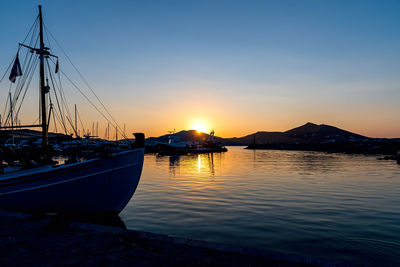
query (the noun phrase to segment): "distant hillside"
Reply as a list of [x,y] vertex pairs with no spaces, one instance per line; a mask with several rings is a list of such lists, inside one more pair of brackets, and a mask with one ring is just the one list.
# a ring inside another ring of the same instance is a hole
[[[321,125],[310,123],[306,123],[305,125],[283,132],[267,132],[261,131],[243,137],[235,138],[227,138],[215,137],[216,140],[226,145],[248,145],[256,143],[257,144],[305,144],[328,143],[332,142],[355,141],[370,139],[364,136],[340,129],[336,127],[321,124]],[[197,142],[208,139],[209,135],[205,133],[200,133],[195,130],[184,131],[186,130],[174,134],[177,136],[183,141],[188,141]],[[168,141],[168,134],[158,137],[151,137],[146,139],[146,143],[150,144],[157,141],[166,142]]]
[[[356,153],[371,154],[392,155],[391,158],[396,158],[400,162],[397,154],[400,153],[400,138],[370,138],[331,126],[323,124],[319,125],[311,123],[306,123],[305,125],[282,132],[257,132],[243,137],[235,138],[225,138],[215,137],[215,139],[225,145],[244,145],[251,149],[269,149],[292,150],[322,151],[329,152]],[[183,141],[190,141],[195,142],[209,139],[209,135],[204,133],[199,133],[194,130],[177,132],[176,135]],[[168,134],[158,137],[153,137],[146,139],[146,144],[150,145],[156,141],[168,142]]]
[[364,140],[369,138],[364,136],[340,129],[336,127],[323,124],[319,125],[311,123],[306,123],[305,125],[283,132],[259,132],[238,138],[229,138],[224,140],[242,145],[259,144],[305,144],[328,143],[333,142],[356,141]]

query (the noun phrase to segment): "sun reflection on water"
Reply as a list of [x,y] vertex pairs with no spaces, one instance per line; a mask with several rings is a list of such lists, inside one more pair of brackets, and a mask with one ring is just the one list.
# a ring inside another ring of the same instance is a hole
[[200,154],[198,154],[198,158],[197,163],[198,172],[201,172],[201,158]]

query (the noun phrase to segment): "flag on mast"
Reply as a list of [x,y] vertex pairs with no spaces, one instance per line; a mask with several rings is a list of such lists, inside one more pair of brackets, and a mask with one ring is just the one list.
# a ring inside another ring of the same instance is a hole
[[58,73],[59,69],[59,65],[58,60],[57,58],[55,69],[55,73]]
[[15,83],[17,75],[18,76],[22,76],[22,72],[18,56],[18,52],[17,54],[10,74],[9,79],[11,82]]

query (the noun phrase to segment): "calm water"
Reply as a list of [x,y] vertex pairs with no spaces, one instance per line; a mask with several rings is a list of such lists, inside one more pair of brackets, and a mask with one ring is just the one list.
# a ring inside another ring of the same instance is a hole
[[134,196],[121,215],[128,228],[259,248],[297,254],[381,265],[400,265],[400,166],[394,161],[379,161],[373,156],[352,155],[294,151],[245,150],[241,147],[228,147],[229,151],[225,153],[206,154],[189,156],[166,156],[146,155],[141,181]]

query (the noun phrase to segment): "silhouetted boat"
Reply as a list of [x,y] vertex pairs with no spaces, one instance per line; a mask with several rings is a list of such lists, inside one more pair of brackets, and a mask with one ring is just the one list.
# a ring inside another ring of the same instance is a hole
[[221,143],[216,141],[214,135],[214,131],[210,132],[208,140],[203,141],[194,143],[195,142],[187,142],[181,141],[179,137],[175,135],[175,131],[170,131],[168,138],[168,142],[163,142],[157,141],[154,145],[155,150],[160,154],[165,155],[178,155],[193,154],[206,153],[221,152],[225,152],[228,150]]
[[54,167],[47,165],[39,167],[1,175],[0,180],[0,209],[34,212],[80,213],[119,213],[129,201],[134,193],[139,181],[143,163],[143,148],[133,149],[133,150],[116,153],[104,158],[96,158],[76,163]]
[[168,137],[168,141],[166,142],[157,141],[154,145],[154,148],[155,146],[157,152],[161,154],[176,155],[183,155],[188,153],[188,149],[190,148],[194,148],[194,145],[190,143],[181,141],[179,137],[175,135],[175,131],[170,131]]
[[215,138],[214,134],[215,134],[214,130],[212,130],[209,135],[209,136],[208,140],[202,142],[193,150],[189,149],[189,153],[204,153],[221,152],[225,152],[227,151],[226,147],[221,144],[221,143],[216,141]]
[[[43,27],[41,7],[39,5],[39,47],[20,44],[19,48],[25,47],[38,55],[40,68],[40,81],[41,123],[37,125],[20,125],[13,123],[13,106],[10,93],[10,125],[6,125],[7,119],[0,129],[16,129],[38,127],[42,128],[41,146],[37,149],[33,144],[22,146],[7,146],[3,142],[0,146],[0,209],[38,213],[54,212],[59,213],[109,213],[118,214],[126,205],[135,191],[141,175],[144,155],[144,135],[140,133],[135,134],[136,140],[134,144],[129,144],[129,150],[123,150],[116,146],[115,150],[97,151],[92,148],[87,153],[92,152],[92,156],[82,159],[70,164],[56,164],[51,159],[51,152],[55,150],[48,141],[48,126],[52,109],[47,112],[47,106],[46,95],[50,89],[49,84],[45,85],[45,65],[49,57],[57,57],[51,54],[43,41]],[[10,75],[10,81],[14,83],[17,76],[23,76],[17,53]],[[57,149],[63,150],[61,143],[56,143]],[[58,71],[58,60],[54,70]]]

